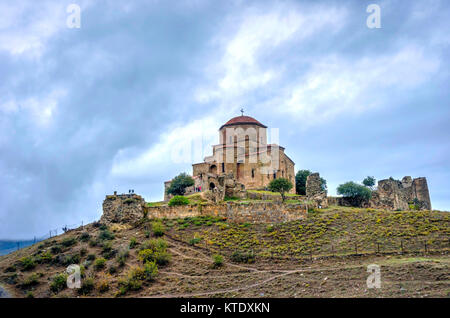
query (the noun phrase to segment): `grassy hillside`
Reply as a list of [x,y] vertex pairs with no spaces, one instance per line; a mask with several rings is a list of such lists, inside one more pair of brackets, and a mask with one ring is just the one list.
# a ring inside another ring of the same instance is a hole
[[[301,297],[404,297],[448,296],[450,292],[449,283],[449,256],[450,214],[445,212],[413,211],[396,212],[380,210],[333,207],[310,212],[307,219],[275,225],[265,224],[233,224],[222,218],[202,217],[171,220],[139,220],[134,224],[116,224],[109,227],[95,223],[0,257],[0,283],[15,297],[73,297],[77,296],[114,297]],[[65,271],[69,264],[81,264],[83,287],[78,290],[67,289]],[[378,290],[366,289],[367,264],[379,264],[382,269],[382,288]]]

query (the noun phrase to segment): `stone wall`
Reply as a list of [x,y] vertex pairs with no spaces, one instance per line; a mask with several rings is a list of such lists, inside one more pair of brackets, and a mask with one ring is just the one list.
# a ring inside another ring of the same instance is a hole
[[176,206],[171,207],[167,206],[152,207],[148,207],[148,218],[170,218],[168,219],[200,216],[204,215],[224,217],[229,221],[233,222],[266,223],[281,223],[306,218],[307,206],[302,204],[285,204],[269,202],[265,203],[247,203],[225,202],[227,203],[202,205]]
[[125,223],[137,221],[145,215],[150,218],[167,218],[171,219],[176,218],[192,217],[206,215],[223,217],[232,222],[267,223],[280,223],[305,218],[307,211],[307,206],[304,204],[284,204],[273,202],[258,203],[260,202],[245,203],[229,202],[216,204],[177,206],[171,207],[167,206],[147,207],[142,197],[138,195],[108,195],[103,202],[103,214],[100,221],[103,223]]

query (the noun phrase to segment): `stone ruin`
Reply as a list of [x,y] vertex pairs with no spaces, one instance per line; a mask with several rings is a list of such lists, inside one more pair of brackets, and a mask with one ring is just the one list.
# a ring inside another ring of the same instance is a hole
[[244,184],[236,181],[232,172],[228,173],[225,173],[218,176],[208,175],[207,184],[209,184],[211,190],[203,192],[202,195],[204,198],[210,201],[215,202],[223,201],[227,197],[236,197],[241,199],[246,198],[247,195]]
[[313,202],[316,207],[319,208],[324,208],[328,207],[328,205],[327,192],[322,189],[321,183],[321,179],[319,173],[312,173],[307,177],[306,184],[306,192],[307,200]]
[[[372,191],[372,196],[369,201],[362,203],[362,207],[386,209],[389,210],[409,210],[412,208],[422,210],[431,210],[432,208],[426,177],[421,177],[412,179],[410,176],[405,176],[401,181],[391,178],[378,181],[378,185],[376,190]],[[352,202],[348,198],[342,197],[328,197],[328,203],[331,205],[352,206]]]
[[134,194],[115,194],[113,195],[107,195],[103,203],[103,213],[100,220],[101,223],[109,224],[110,223],[120,223],[131,222],[141,219],[145,214],[146,209],[145,201],[140,195]]
[[378,208],[382,208],[394,210],[409,210],[411,205],[417,206],[418,209],[423,210],[431,210],[432,208],[426,177],[421,177],[413,179],[409,176],[405,176],[401,181],[392,178],[381,180],[379,181],[377,190],[373,191],[372,196],[368,203],[369,207]]

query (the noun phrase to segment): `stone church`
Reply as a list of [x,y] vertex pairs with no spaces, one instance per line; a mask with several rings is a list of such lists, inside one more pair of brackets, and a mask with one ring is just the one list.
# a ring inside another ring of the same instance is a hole
[[[225,187],[223,183],[232,184],[233,188],[265,190],[272,179],[285,178],[291,181],[294,186],[290,193],[295,193],[295,178],[294,163],[285,153],[285,148],[277,144],[267,144],[267,127],[256,119],[242,115],[232,118],[219,128],[219,144],[213,146],[213,155],[204,158],[204,162],[193,164],[193,177],[196,183],[191,189],[187,189],[187,193],[202,192],[209,190],[214,191]],[[165,190],[171,185],[169,180],[165,184]],[[165,193],[165,200],[169,199]]]

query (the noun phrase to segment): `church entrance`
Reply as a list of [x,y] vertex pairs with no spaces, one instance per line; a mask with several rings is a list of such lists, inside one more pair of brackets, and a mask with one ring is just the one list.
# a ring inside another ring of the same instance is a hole
[[243,164],[241,163],[237,163],[237,170],[236,174],[237,176],[237,180],[243,179],[244,175],[244,173]]

